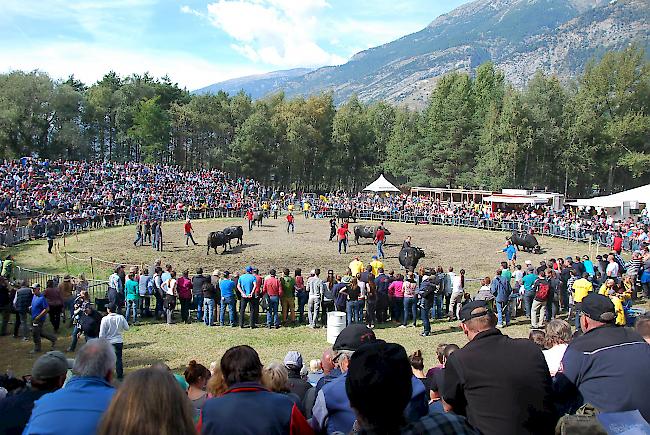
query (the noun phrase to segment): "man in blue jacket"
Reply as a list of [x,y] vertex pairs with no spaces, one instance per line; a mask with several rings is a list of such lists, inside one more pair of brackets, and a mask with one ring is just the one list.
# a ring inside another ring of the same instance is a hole
[[510,320],[510,316],[509,303],[512,290],[510,282],[506,277],[502,276],[502,269],[497,269],[495,277],[491,283],[491,291],[495,298],[498,320],[497,327],[503,327],[505,322],[505,326],[509,326]]
[[109,405],[115,390],[111,383],[116,359],[114,350],[110,343],[103,339],[90,339],[77,353],[73,368],[74,377],[61,389],[41,397],[35,404],[29,421],[23,433],[25,435],[50,433],[54,434],[79,435],[94,434],[103,414]]
[[[374,332],[363,324],[351,324],[341,331],[335,342],[333,349],[337,354],[335,358],[343,374],[322,387],[317,396],[312,413],[313,417],[310,421],[312,427],[316,433],[328,433],[337,432],[348,433],[352,430],[356,415],[350,404],[346,390],[346,382],[350,360],[355,351],[360,348],[363,344],[377,342]],[[412,391],[410,400],[404,414],[406,421],[415,421],[427,414],[428,410],[423,382],[412,376]]]

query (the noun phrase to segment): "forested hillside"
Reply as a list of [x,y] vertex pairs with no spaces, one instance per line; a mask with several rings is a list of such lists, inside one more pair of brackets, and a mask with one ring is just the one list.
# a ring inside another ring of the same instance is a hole
[[49,158],[137,161],[177,164],[187,168],[217,167],[289,188],[309,190],[356,189],[383,171],[410,185],[547,188],[575,195],[590,193],[595,186],[606,192],[650,182],[650,66],[641,49],[629,48],[621,52],[609,52],[597,63],[590,63],[583,74],[573,85],[565,86],[555,77],[537,73],[522,90],[505,82],[504,75],[489,62],[480,66],[474,77],[456,71],[440,79],[424,111],[411,111],[382,102],[363,104],[355,95],[336,109],[331,94],[288,99],[279,93],[254,102],[245,94],[192,95],[168,80],[142,76],[120,77],[111,72],[89,87],[72,78],[60,83],[39,72],[14,72],[0,76],[0,157],[11,158],[32,155]]

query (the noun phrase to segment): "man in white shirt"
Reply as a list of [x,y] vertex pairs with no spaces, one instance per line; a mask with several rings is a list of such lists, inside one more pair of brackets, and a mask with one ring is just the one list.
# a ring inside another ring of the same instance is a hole
[[607,277],[615,279],[617,279],[619,274],[619,266],[615,259],[613,255],[609,255],[608,258],[608,264],[606,269],[606,273]]
[[108,314],[101,321],[99,337],[108,340],[112,345],[115,351],[116,357],[116,370],[117,378],[121,380],[123,377],[123,365],[122,361],[123,339],[122,333],[130,328],[124,316],[115,312],[117,308],[114,303],[109,303],[106,307]]

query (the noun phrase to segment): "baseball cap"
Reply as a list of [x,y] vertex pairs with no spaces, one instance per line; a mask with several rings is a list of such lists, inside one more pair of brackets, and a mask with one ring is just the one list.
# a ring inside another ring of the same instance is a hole
[[[484,315],[490,312],[489,308],[486,301],[482,300],[475,300],[477,301],[472,301],[464,305],[461,309],[459,314],[459,318],[461,322],[465,322],[473,318],[479,317]],[[481,308],[485,309],[473,314],[471,313],[475,310]]]
[[251,273],[253,270],[252,266],[247,266],[245,270],[246,270],[247,273]]
[[66,374],[68,369],[71,369],[73,365],[73,360],[66,358],[65,354],[59,351],[50,351],[38,358],[34,364],[31,375],[33,380],[41,381],[61,376]]
[[342,330],[336,339],[332,349],[335,351],[340,351],[344,350],[351,351],[356,351],[362,344],[370,342],[374,342],[376,339],[375,333],[371,329],[364,325],[360,324],[351,324]]
[[284,359],[284,364],[285,366],[299,369],[303,367],[303,359],[300,353],[296,351],[289,351],[286,355]]
[[372,259],[376,259],[375,260],[378,258],[375,254],[374,256],[373,254]]
[[117,305],[114,303],[110,303],[104,306],[112,312],[116,312],[117,308]]
[[532,261],[531,260],[527,260],[526,259],[525,264],[529,266],[532,265]]
[[597,321],[607,323],[613,322],[616,318],[615,307],[611,300],[606,296],[594,293],[591,293],[582,299],[582,312],[590,318]]
[[41,285],[39,283],[36,283],[32,284],[31,288],[41,288]]
[[349,276],[344,276],[341,278],[341,282],[345,284],[347,284],[351,283],[351,277]]

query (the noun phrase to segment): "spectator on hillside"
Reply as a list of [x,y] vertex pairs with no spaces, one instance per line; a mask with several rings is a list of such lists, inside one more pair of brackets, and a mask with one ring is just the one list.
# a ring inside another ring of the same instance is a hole
[[[43,396],[36,402],[29,421],[23,433],[25,435],[50,434],[84,435],[96,433],[97,426],[103,414],[108,407],[115,390],[111,383],[115,361],[115,353],[110,343],[103,339],[93,339],[84,345],[77,354],[73,366],[74,377],[69,380],[64,388]],[[147,388],[147,395],[151,394]]]
[[151,367],[131,373],[116,392],[108,408],[97,429],[97,435],[123,435],[127,434],[150,435],[162,435],[195,434],[191,404],[169,372],[158,367]]
[[301,377],[301,371],[303,367],[303,360],[301,354],[296,351],[289,351],[284,358],[284,364],[288,372],[288,386],[290,391],[298,396],[301,404],[304,403],[305,397],[307,393],[313,387],[306,380]]
[[412,399],[413,376],[406,352],[403,347],[397,344],[381,342],[372,342],[360,346],[351,358],[345,384],[350,403],[356,414],[355,433],[400,434],[416,435],[423,434],[477,434],[478,432],[471,428],[465,418],[451,413],[447,414],[439,413],[421,417],[409,422],[405,417],[405,410]]
[[580,327],[584,334],[574,339],[567,348],[562,359],[561,367],[556,376],[556,389],[562,396],[562,401],[573,411],[584,403],[589,403],[602,412],[618,412],[638,409],[645,420],[650,421],[650,403],[647,399],[647,394],[650,389],[650,375],[646,369],[650,364],[650,347],[635,330],[615,326],[616,315],[614,305],[607,296],[591,293],[582,300],[582,313],[580,317]]
[[[335,342],[333,349],[336,353],[335,361],[339,364],[342,374],[322,387],[317,396],[312,412],[311,425],[317,433],[331,433],[337,431],[348,433],[352,428],[356,417],[349,401],[346,390],[346,380],[350,359],[356,350],[366,343],[376,342],[376,338],[374,332],[363,324],[351,324],[342,330]],[[410,401],[405,412],[406,419],[412,421],[418,419],[427,413],[426,405],[425,390],[421,382],[411,375],[412,388]]]
[[530,433],[548,434],[553,432],[556,420],[551,393],[551,379],[543,355],[537,346],[528,340],[508,338],[495,328],[497,320],[484,301],[474,301],[465,305],[460,312],[461,328],[470,341],[466,346],[452,353],[446,363],[442,396],[446,403],[445,409],[467,417],[470,424],[483,433],[491,434],[514,435]]
[[46,394],[57,390],[62,387],[65,381],[68,369],[72,368],[71,361],[67,359],[63,353],[58,351],[51,351],[38,358],[34,364],[31,373],[30,387],[19,393],[0,400],[0,433],[7,435],[18,435],[22,433],[30,417],[34,406],[34,402]]
[[117,314],[115,304],[109,303],[106,307],[108,315],[101,319],[99,337],[108,341],[114,347],[115,362],[115,369],[118,380],[123,379],[123,365],[122,361],[123,341],[122,333],[130,328],[125,318],[121,314]]
[[[296,405],[285,395],[270,392],[261,385],[262,364],[256,351],[249,346],[243,345],[228,349],[221,358],[220,366],[228,389],[222,396],[210,399],[204,405],[199,426],[202,435],[237,433],[258,434],[263,435],[271,433],[300,434],[311,434],[312,430]],[[243,410],[247,418],[241,418]]]

